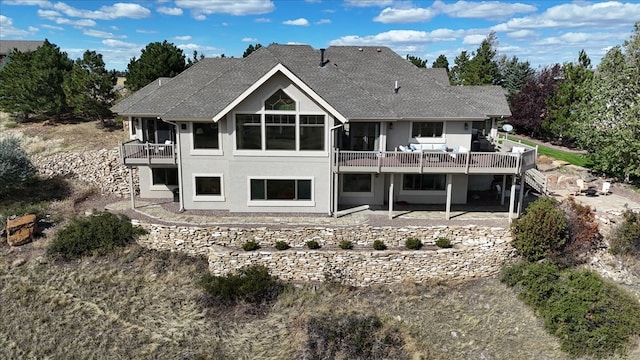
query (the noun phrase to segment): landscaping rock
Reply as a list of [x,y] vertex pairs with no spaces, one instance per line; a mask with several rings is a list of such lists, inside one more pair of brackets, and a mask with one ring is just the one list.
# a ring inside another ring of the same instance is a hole
[[16,218],[7,220],[7,241],[10,246],[18,246],[23,245],[31,241],[37,229],[36,224],[36,214],[29,214]]

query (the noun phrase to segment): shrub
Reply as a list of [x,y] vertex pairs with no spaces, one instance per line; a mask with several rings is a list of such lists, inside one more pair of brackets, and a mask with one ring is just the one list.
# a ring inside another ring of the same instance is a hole
[[340,240],[339,247],[342,249],[348,250],[353,248],[353,245],[351,241],[346,240],[342,240],[341,242]]
[[310,240],[306,242],[307,247],[310,249],[319,249],[321,247],[319,243],[317,241],[313,240]]
[[511,230],[514,238],[512,244],[524,258],[530,261],[537,261],[549,255],[553,252],[558,252],[565,244],[567,237],[566,221],[563,212],[557,208],[557,201],[549,197],[542,197],[532,203],[527,207],[526,212],[520,219],[514,220],[511,226]]
[[594,272],[583,270],[561,269],[548,262],[540,263],[520,263],[503,269],[502,281],[518,290],[520,298],[532,307],[543,318],[546,330],[560,339],[562,350],[576,357],[581,356],[603,357],[624,353],[636,336],[640,335],[640,306],[634,298],[615,286],[604,281]]
[[68,225],[56,233],[55,237],[49,245],[47,249],[47,254],[60,256],[65,259],[71,259],[93,254],[106,254],[118,248],[123,247],[134,241],[136,235],[146,233],[143,229],[133,227],[129,218],[123,215],[118,215],[107,212],[102,212],[91,216],[82,218],[78,217],[71,219]]
[[200,279],[199,284],[203,289],[208,300],[213,303],[226,304],[233,304],[239,301],[244,301],[255,304],[273,301],[284,291],[285,287],[279,280],[271,276],[267,268],[260,265],[253,265],[241,269],[235,274],[228,274],[225,276],[214,276],[210,274],[206,274]]
[[567,230],[568,239],[562,248],[551,254],[552,261],[565,266],[571,266],[586,262],[588,253],[598,248],[602,242],[602,236],[599,231],[599,227],[594,213],[589,206],[582,205],[575,202],[574,198],[570,198],[560,204],[560,209],[564,211]]
[[375,240],[373,243],[373,248],[376,250],[386,250],[387,248],[383,240]]
[[423,245],[422,241],[420,239],[412,237],[409,237],[405,242],[405,244],[406,248],[414,250],[419,250]]
[[290,246],[287,242],[283,241],[276,241],[276,243],[274,245],[277,250],[286,250],[290,248]]
[[345,314],[329,314],[325,315],[318,315],[309,319],[306,326],[308,335],[307,354],[302,357],[312,359],[399,359],[410,358],[403,350],[404,343],[400,331],[395,327],[384,326],[383,322],[375,315]]
[[260,248],[259,244],[255,241],[253,240],[249,240],[242,245],[243,250],[248,251],[252,251],[256,250]]
[[623,215],[623,222],[621,223],[614,229],[612,237],[610,240],[610,252],[616,255],[629,255],[636,256],[640,255],[640,214],[627,209]]
[[442,237],[441,237],[437,239],[435,243],[439,248],[450,248],[453,246],[451,242],[448,238]]
[[0,140],[0,194],[5,193],[12,189],[18,188],[33,177],[35,173],[35,168],[23,148],[22,148],[18,139],[14,137],[7,137]]

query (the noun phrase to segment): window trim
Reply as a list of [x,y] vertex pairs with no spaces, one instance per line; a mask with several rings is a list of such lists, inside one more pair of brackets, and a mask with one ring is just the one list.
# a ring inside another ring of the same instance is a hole
[[[441,121],[411,121],[411,125],[409,128],[409,139],[413,139],[417,141],[419,139],[423,139],[428,140],[429,143],[446,143],[446,139],[447,121]],[[419,123],[436,123],[439,122],[443,123],[442,135],[435,137],[414,137],[413,132],[414,124]]]
[[190,149],[190,155],[198,156],[202,156],[204,155],[208,156],[213,155],[223,155],[222,136],[221,137],[222,129],[221,130],[222,124],[218,121],[218,149],[196,149],[194,139],[194,123],[210,123],[208,122],[195,121],[193,122],[189,122],[188,129]]
[[[407,173],[403,173],[401,178],[400,189],[400,194],[405,195],[446,195],[446,178],[447,174],[436,173],[420,174]],[[408,175],[433,175],[433,176],[437,175],[444,176],[445,180],[444,185],[445,183],[444,189],[440,190],[404,190],[404,177]]]
[[[312,207],[316,206],[315,197],[315,178],[312,176],[247,176],[247,206],[250,207]],[[311,200],[251,200],[251,180],[311,180]]]
[[[225,201],[225,197],[224,176],[222,173],[194,173],[191,175],[192,181],[192,198],[194,202],[203,201],[213,201],[220,202]],[[196,195],[196,177],[220,177],[220,183],[221,195]]]
[[[370,197],[374,195],[375,191],[375,183],[373,174],[361,173],[341,173],[340,190],[341,194],[346,196],[357,197]],[[355,175],[369,175],[370,179],[371,191],[369,192],[354,192],[344,191],[344,183],[345,185],[344,175],[350,175],[348,174]]]

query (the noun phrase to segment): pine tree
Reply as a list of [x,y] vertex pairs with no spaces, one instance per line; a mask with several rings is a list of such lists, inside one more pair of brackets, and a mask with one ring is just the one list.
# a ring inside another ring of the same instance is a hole
[[448,74],[449,72],[449,63],[445,55],[444,54],[440,54],[437,59],[433,62],[432,67],[433,68],[445,68]]
[[264,47],[259,43],[254,44],[256,45],[250,44],[244,52],[242,57],[244,58],[248,56],[255,51],[262,47]]
[[142,51],[139,59],[132,58],[128,65],[128,75],[124,85],[130,90],[135,91],[145,86],[159,77],[172,77],[182,72],[186,67],[185,57],[182,50],[176,47],[173,43],[169,43],[165,40],[164,42],[154,42],[147,45]]
[[405,58],[416,66],[420,68],[426,68],[427,60],[424,60],[419,57],[407,54]]

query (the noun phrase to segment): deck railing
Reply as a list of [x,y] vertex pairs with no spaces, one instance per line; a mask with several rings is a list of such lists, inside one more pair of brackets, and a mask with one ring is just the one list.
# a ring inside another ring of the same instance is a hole
[[175,145],[171,144],[161,144],[143,143],[138,140],[132,140],[127,142],[120,144],[120,153],[122,162],[126,165],[163,164],[176,164],[176,156]]
[[460,153],[436,151],[432,152],[406,152],[384,151],[377,152],[367,151],[346,151],[335,149],[333,162],[335,172],[372,172],[384,173],[419,172],[417,173],[430,172],[482,173],[520,174],[528,169],[535,166],[535,150],[527,149],[522,153],[476,152],[468,152]]

